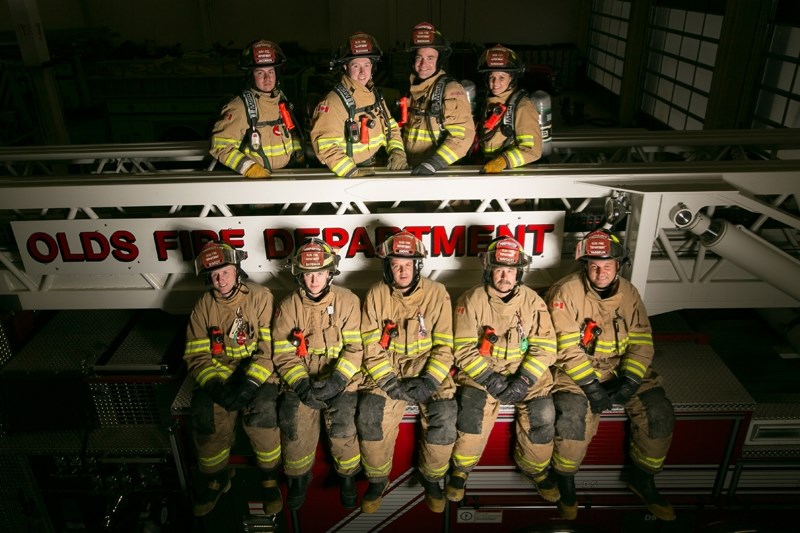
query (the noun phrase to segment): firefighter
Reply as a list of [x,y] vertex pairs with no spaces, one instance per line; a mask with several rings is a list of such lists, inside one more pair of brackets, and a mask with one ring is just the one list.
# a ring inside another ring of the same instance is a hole
[[340,67],[343,72],[340,81],[317,105],[312,118],[311,143],[318,159],[339,177],[361,177],[374,175],[374,170],[369,167],[376,165],[376,156],[382,147],[388,155],[387,169],[400,170],[408,168],[399,127],[391,115],[382,94],[373,81],[373,75],[382,52],[377,42],[371,35],[361,32],[352,34],[331,61],[331,69]]
[[339,274],[338,265],[340,259],[330,245],[318,238],[308,238],[302,242],[287,264],[299,287],[280,302],[276,310],[273,325],[273,358],[276,369],[284,381],[284,391],[279,406],[279,416],[285,473],[289,479],[288,508],[298,510],[305,500],[320,434],[320,412],[323,417],[335,470],[341,478],[340,499],[342,506],[349,509],[356,506],[357,493],[354,475],[360,470],[360,457],[355,422],[358,386],[361,380],[362,347],[360,331],[360,303],[358,297],[348,289],[332,285],[333,277]]
[[446,502],[440,485],[447,471],[453,444],[456,437],[455,421],[457,409],[454,397],[455,385],[449,373],[453,362],[452,310],[450,299],[444,285],[421,276],[422,261],[426,254],[423,243],[409,232],[403,231],[390,236],[378,247],[377,254],[383,261],[383,280],[370,287],[365,298],[362,316],[362,335],[365,353],[363,366],[367,374],[359,394],[359,409],[357,421],[363,464],[369,483],[361,505],[362,513],[374,513],[379,509],[384,491],[388,484],[399,427],[408,404],[416,402],[419,406],[421,429],[418,467],[427,506],[436,513],[443,512]]
[[281,454],[276,402],[279,390],[279,378],[274,372],[271,356],[271,321],[273,310],[273,295],[266,287],[243,280],[247,277],[240,264],[247,254],[222,241],[212,241],[205,244],[195,260],[196,273],[205,275],[211,288],[200,297],[191,313],[187,330],[184,359],[197,384],[191,400],[192,435],[197,452],[200,472],[204,478],[202,490],[195,499],[193,511],[196,516],[204,516],[212,511],[219,497],[230,489],[233,472],[228,466],[238,413],[242,412],[243,427],[250,440],[261,475],[265,513],[272,515],[280,512],[282,504],[277,475]]
[[499,44],[484,51],[480,57],[478,64],[478,72],[484,74],[489,95],[485,101],[478,126],[478,142],[485,161],[481,173],[497,173],[503,170],[519,167],[540,159],[542,152],[542,134],[539,122],[539,113],[526,92],[519,87],[520,78],[524,72],[524,64],[515,52]]
[[560,492],[559,511],[564,519],[575,519],[577,511],[574,477],[597,430],[601,413],[616,405],[624,407],[631,424],[630,455],[634,466],[627,482],[632,491],[639,496],[654,515],[663,520],[672,520],[676,517],[671,506],[654,486],[654,475],[661,471],[671,442],[675,418],[673,406],[662,387],[660,376],[651,368],[654,352],[651,328],[647,312],[636,288],[620,275],[620,267],[628,261],[627,251],[617,235],[602,229],[590,233],[577,244],[576,259],[585,263],[584,268],[563,278],[550,288],[547,299],[558,340],[558,360],[554,368],[554,401],[557,413],[553,468]]
[[519,242],[510,237],[497,237],[480,256],[483,268],[483,283],[467,291],[456,303],[454,317],[456,375],[459,409],[457,422],[458,436],[452,455],[453,468],[445,492],[448,499],[457,502],[463,500],[467,475],[479,461],[499,412],[501,403],[516,405],[516,437],[514,459],[525,477],[536,486],[539,493],[545,500],[555,502],[559,498],[557,486],[547,475],[553,447],[555,411],[551,394],[552,377],[548,367],[556,361],[556,344],[555,331],[544,300],[533,290],[521,283],[523,273],[531,261]]
[[413,72],[410,77],[410,100],[408,113],[408,122],[404,125],[403,138],[413,175],[430,175],[455,163],[467,154],[474,140],[475,130],[471,106],[464,88],[457,80],[448,76],[444,69],[444,63],[453,50],[446,38],[428,22],[421,22],[412,29],[410,51]]
[[299,125],[292,112],[292,105],[280,89],[280,72],[287,59],[278,45],[268,40],[258,40],[243,48],[239,63],[240,69],[246,71],[244,88],[241,94],[230,100],[223,108],[220,116],[213,128],[210,153],[218,161],[247,178],[267,178],[273,171],[289,166],[304,166],[303,138]]

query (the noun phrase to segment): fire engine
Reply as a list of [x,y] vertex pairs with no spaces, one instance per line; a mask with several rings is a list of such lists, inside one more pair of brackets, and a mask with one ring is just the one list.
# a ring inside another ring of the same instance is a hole
[[[792,129],[752,131],[644,132],[577,132],[554,137],[550,160],[488,177],[471,166],[455,166],[424,179],[381,169],[372,178],[334,179],[326,169],[287,169],[269,180],[245,180],[210,163],[204,142],[14,148],[0,149],[2,244],[0,248],[0,298],[4,304],[0,348],[0,473],[0,528],[7,531],[406,531],[639,531],[789,531],[800,501],[800,400],[796,384],[800,346],[800,212],[800,133]],[[373,247],[386,233],[403,227],[422,239],[429,253],[422,274],[445,283],[454,298],[481,280],[477,254],[495,235],[514,235],[534,260],[523,282],[540,291],[576,267],[571,253],[585,232],[606,225],[623,236],[633,261],[625,274],[639,289],[651,316],[656,344],[655,365],[678,412],[673,444],[657,486],[676,508],[677,521],[660,524],[619,479],[625,464],[626,417],[622,410],[606,411],[578,478],[579,519],[566,524],[512,466],[513,408],[505,405],[480,464],[469,478],[464,501],[436,516],[427,509],[414,471],[417,409],[409,407],[398,439],[390,485],[379,512],[369,515],[341,508],[327,450],[320,445],[308,499],[300,512],[266,516],[261,508],[257,470],[246,437],[236,439],[234,486],[206,518],[192,518],[191,500],[198,473],[188,432],[188,408],[192,386],[181,360],[187,314],[204,287],[192,270],[192,258],[206,239],[222,239],[250,253],[242,265],[253,280],[268,285],[279,299],[293,289],[293,280],[283,272],[283,260],[304,236],[319,236],[341,251],[339,283],[361,295],[381,276]]]

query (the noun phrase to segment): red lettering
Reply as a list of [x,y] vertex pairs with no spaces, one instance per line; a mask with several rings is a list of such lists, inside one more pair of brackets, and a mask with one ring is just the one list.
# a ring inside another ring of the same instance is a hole
[[[54,238],[48,234],[43,232],[36,232],[30,235],[26,243],[26,248],[29,255],[38,262],[46,264],[54,261],[58,254],[58,246]],[[46,252],[40,250],[39,244],[45,245]]]
[[449,257],[456,255],[463,256],[466,245],[466,227],[462,225],[454,227],[449,238],[444,227],[440,226],[434,226],[432,231],[431,256],[436,257],[440,256]]
[[503,225],[499,226],[496,226],[496,236],[499,237],[508,237],[515,238],[510,229],[508,225]]
[[[156,252],[157,261],[166,261],[168,258],[167,250],[175,250],[179,248],[178,243],[176,240],[178,236],[178,232],[171,230],[156,230],[153,234]],[[187,260],[191,258],[183,258]]]
[[326,242],[332,247],[341,249],[346,245],[349,239],[349,233],[343,228],[324,228],[322,233],[323,239]]
[[363,253],[365,257],[369,257],[370,258],[375,257],[375,250],[373,245],[369,239],[367,228],[363,227],[355,227],[346,255],[346,257],[350,258],[354,257],[356,253]]
[[400,231],[400,227],[390,226],[381,226],[375,229],[375,243],[377,247],[384,242],[388,236],[392,235]]
[[243,228],[239,228],[233,229],[232,228],[220,230],[220,239],[226,242],[235,248],[242,248],[244,245],[244,241],[240,239],[244,236],[245,233]]
[[467,256],[476,256],[481,252],[485,251],[487,246],[492,241],[492,233],[494,229],[493,225],[474,225],[469,227],[468,232],[468,247]]
[[264,234],[265,248],[267,259],[284,259],[292,253],[294,247],[291,235],[287,230],[279,229],[265,229]]
[[134,245],[136,238],[131,232],[124,230],[114,231],[111,237],[111,245],[114,249],[111,253],[112,256],[119,261],[124,262],[132,262],[138,257],[139,253],[138,247]]
[[218,236],[216,232],[209,230],[193,230],[191,233],[191,238],[193,254],[194,258],[208,241],[219,240]]
[[[95,231],[90,232],[80,232],[79,237],[86,261],[94,261],[96,262],[105,260],[109,254],[110,248],[108,241],[105,236]],[[100,247],[99,251],[94,251],[94,243]]]
[[552,233],[555,228],[553,224],[530,224],[525,227],[527,232],[533,234],[533,240],[532,255],[535,256],[541,255],[543,252],[545,236],[546,233]]
[[71,251],[67,239],[65,232],[59,232],[55,234],[61,254],[62,258],[65,262],[79,262],[84,260],[84,256],[80,254],[76,254]]
[[185,261],[193,260],[194,257],[191,244],[190,231],[183,230],[178,233],[179,237],[180,247],[182,254],[182,259]]

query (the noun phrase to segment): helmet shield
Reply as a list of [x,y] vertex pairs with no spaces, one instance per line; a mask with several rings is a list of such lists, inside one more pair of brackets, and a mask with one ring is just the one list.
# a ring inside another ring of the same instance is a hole
[[520,58],[513,50],[498,44],[484,51],[480,57],[478,63],[478,72],[484,73],[501,71],[517,75],[524,73],[524,65]]
[[426,257],[427,253],[422,242],[409,232],[404,231],[395,234],[387,238],[378,248],[376,252],[379,258],[391,258],[389,257],[416,259],[422,259]]
[[482,253],[481,258],[485,269],[489,269],[493,267],[503,267],[522,268],[527,267],[530,263],[530,258],[525,252],[523,248],[518,241],[510,237],[501,237],[491,242],[487,248],[486,252]]
[[235,265],[239,271],[241,261],[247,258],[247,252],[236,249],[224,242],[216,241],[210,241],[204,245],[195,260],[195,268],[196,274],[207,273],[226,265]]
[[627,257],[627,250],[616,235],[604,230],[597,230],[590,233],[577,244],[575,256],[576,260],[587,261],[593,259],[613,259],[620,262],[626,261]]
[[252,43],[243,49],[240,61],[240,68],[244,70],[261,67],[277,67],[285,63],[286,59],[280,47],[272,41],[265,40],[261,40]]
[[299,246],[295,254],[290,260],[287,266],[291,269],[291,273],[296,276],[305,273],[320,271],[330,271],[335,275],[339,274],[338,265],[340,258],[329,245],[320,239],[313,238],[306,241]]

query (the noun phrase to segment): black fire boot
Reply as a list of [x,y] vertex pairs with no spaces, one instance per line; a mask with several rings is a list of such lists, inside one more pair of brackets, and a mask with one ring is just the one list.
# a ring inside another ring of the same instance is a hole
[[229,467],[224,470],[210,475],[204,476],[206,481],[204,486],[201,490],[196,499],[193,506],[193,512],[194,516],[205,516],[213,510],[218,500],[222,494],[229,491],[231,487],[231,479],[235,473]]
[[369,514],[376,512],[380,507],[382,500],[382,496],[384,491],[388,485],[388,479],[384,479],[383,481],[376,481],[370,480],[368,488],[363,497],[361,507],[362,513]]
[[664,521],[671,521],[676,519],[675,514],[671,505],[658,491],[654,483],[654,474],[645,471],[638,467],[634,467],[632,474],[626,485],[645,503],[650,512],[658,518]]
[[356,507],[358,494],[355,479],[355,475],[351,475],[349,476],[341,476],[340,495],[340,501],[342,506],[346,509],[352,509]]
[[563,474],[552,470],[552,476],[556,481],[560,497],[557,503],[558,510],[561,517],[566,520],[572,520],[576,519],[578,510],[575,483],[574,478],[574,474]]
[[426,504],[430,510],[436,513],[441,513],[444,511],[446,502],[445,497],[440,485],[439,481],[429,481],[423,478],[422,477],[421,482],[424,489],[425,495],[424,499]]
[[309,471],[299,477],[289,477],[289,488],[287,500],[288,508],[293,511],[298,511],[305,501],[307,489],[312,477],[311,471]]
[[451,472],[451,474],[445,489],[445,495],[448,500],[454,502],[459,502],[464,498],[465,492],[465,486],[468,475],[468,473],[456,470]]
[[545,500],[549,502],[558,502],[560,498],[560,495],[556,479],[546,471],[545,471],[530,477],[526,476],[535,486],[540,496]]
[[278,475],[276,470],[262,471],[262,479],[261,483],[263,490],[263,505],[265,514],[270,515],[278,514],[282,509],[282,496],[278,484]]

